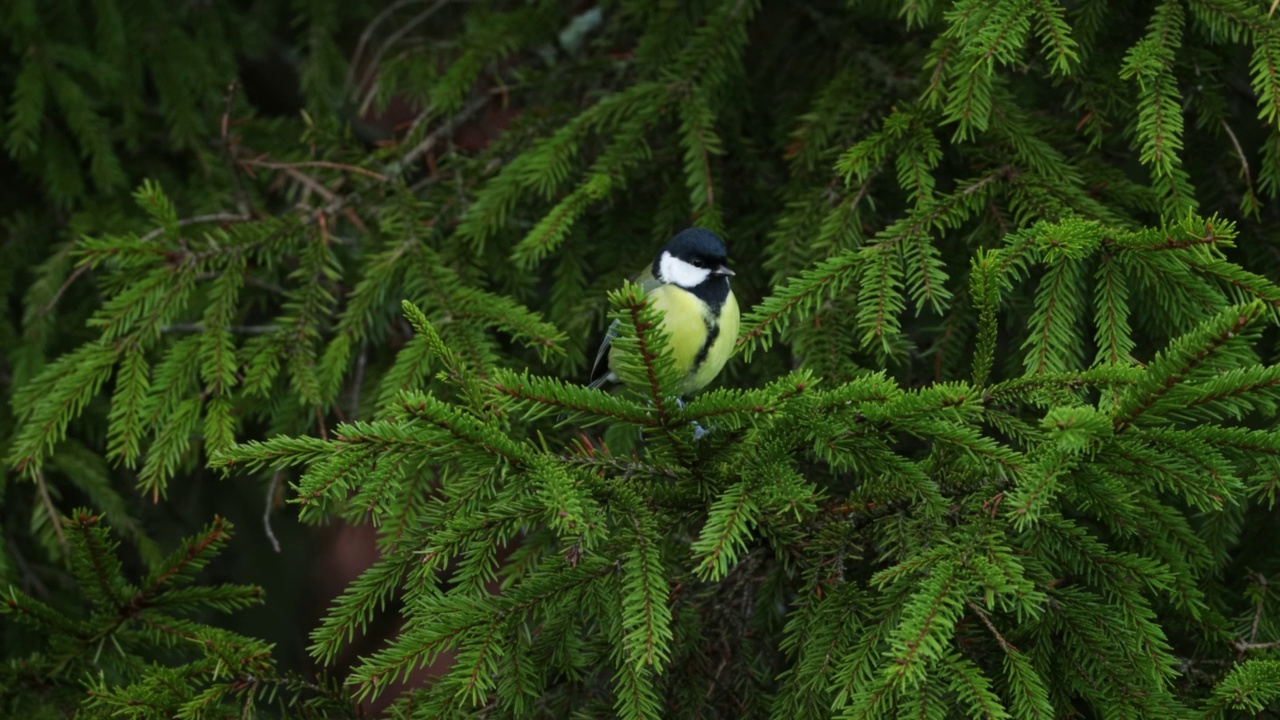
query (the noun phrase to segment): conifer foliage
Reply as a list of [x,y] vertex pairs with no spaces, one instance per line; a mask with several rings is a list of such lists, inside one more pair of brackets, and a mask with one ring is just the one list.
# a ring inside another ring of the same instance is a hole
[[[138,58],[120,50],[157,33],[112,2],[94,3],[98,25],[57,24],[23,1],[3,15],[6,161],[37,178],[50,212],[16,212],[0,285],[22,311],[3,320],[5,409],[0,555],[0,710],[86,717],[360,717],[381,707],[389,717],[854,718],[1230,718],[1280,713],[1280,519],[1275,508],[1280,477],[1280,18],[1248,0],[981,0],[886,2],[747,0],[474,3],[398,0],[356,9],[318,0],[241,11],[193,4]],[[376,527],[378,557],[305,632],[313,668],[289,667],[269,643],[229,627],[224,615],[265,601],[257,577],[219,585],[200,573],[218,552],[237,553],[228,520],[181,500],[213,472],[221,490],[313,525],[342,522]],[[660,317],[630,277],[673,232],[694,223],[725,235],[744,313],[735,355],[716,386],[681,401]],[[295,48],[302,112],[271,118],[233,84],[239,27],[271,34],[280,25]],[[604,327],[616,319],[619,389],[609,394],[581,383]],[[368,120],[397,102],[417,108],[411,122],[378,139]],[[394,629],[371,650],[355,648],[392,615]],[[158,127],[175,141],[164,153],[145,146]],[[205,78],[179,78],[198,56]],[[508,127],[467,139],[497,117]]]

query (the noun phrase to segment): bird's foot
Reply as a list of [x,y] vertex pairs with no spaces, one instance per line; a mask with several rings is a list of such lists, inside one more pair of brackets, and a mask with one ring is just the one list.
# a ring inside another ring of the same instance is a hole
[[712,431],[708,429],[704,429],[698,422],[694,421],[693,424],[694,430],[693,441],[697,441]]
[[[710,429],[704,428],[696,421],[692,421],[692,425],[694,429],[693,441],[696,442],[711,432],[715,428]],[[673,399],[678,408],[682,411],[686,407],[684,402],[681,397],[676,396]]]

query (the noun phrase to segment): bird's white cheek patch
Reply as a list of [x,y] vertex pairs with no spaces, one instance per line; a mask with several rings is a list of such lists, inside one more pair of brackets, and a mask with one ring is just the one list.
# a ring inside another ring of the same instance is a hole
[[668,253],[664,252],[660,261],[659,270],[664,282],[672,283],[684,288],[692,288],[698,286],[708,278],[712,272],[708,269],[697,267]]

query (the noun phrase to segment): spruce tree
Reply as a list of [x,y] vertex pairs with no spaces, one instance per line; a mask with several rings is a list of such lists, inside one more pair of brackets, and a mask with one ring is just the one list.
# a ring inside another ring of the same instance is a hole
[[[310,3],[17,2],[1,11],[6,191],[0,284],[12,308],[0,321],[4,477],[0,477],[0,712],[18,717],[232,717],[1013,718],[1224,718],[1280,716],[1280,519],[1274,506],[1280,477],[1280,18],[1254,0],[867,0],[666,0]],[[714,386],[681,402],[658,312],[631,278],[672,234],[694,225],[726,238],[744,313],[734,357]],[[272,578],[253,565],[291,520],[282,562],[309,563],[308,527],[372,526],[378,556],[302,634],[303,662],[238,619],[273,603]],[[617,320],[619,390],[585,388],[588,365],[610,321]]]

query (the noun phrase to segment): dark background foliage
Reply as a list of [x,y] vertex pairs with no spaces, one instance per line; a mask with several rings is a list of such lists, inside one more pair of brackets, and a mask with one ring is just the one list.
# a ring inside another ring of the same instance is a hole
[[[1280,27],[1262,3],[1243,0],[885,2],[733,0],[570,2],[209,2],[14,0],[0,10],[0,95],[5,102],[0,202],[0,366],[2,443],[0,581],[72,614],[82,601],[71,551],[92,507],[121,539],[125,574],[138,577],[220,514],[238,529],[201,580],[261,585],[268,602],[197,618],[271,644],[278,669],[308,677],[319,667],[308,648],[331,599],[381,552],[360,512],[299,522],[295,468],[225,475],[209,467],[214,453],[279,435],[329,439],[338,423],[382,417],[397,388],[443,386],[400,302],[411,299],[471,372],[508,368],[582,381],[607,319],[608,295],[676,230],[693,223],[719,230],[729,242],[747,337],[720,384],[749,390],[801,369],[835,386],[881,369],[904,390],[970,380],[986,361],[993,381],[1117,364],[1138,366],[1233,303],[1258,297],[1273,318],[1280,267]],[[1279,638],[1266,579],[1276,577],[1273,465],[1249,475],[1234,534],[1213,567],[1212,612],[1245,626],[1238,634],[1218,626],[1219,646]],[[1016,247],[1017,232],[1079,218],[1100,229],[1061,233],[1079,268],[1016,261],[999,309],[998,334],[984,343],[974,277],[976,253]],[[11,707],[71,708],[85,689],[23,664],[46,648],[46,636],[6,623],[0,640]],[[1160,245],[1213,245],[1211,289],[1179,264],[1134,265],[1122,320],[1104,323],[1111,258]],[[332,659],[336,678],[369,656],[400,623],[395,602]],[[726,660],[736,678],[779,665],[780,619],[772,618],[750,651]],[[1222,678],[1233,653],[1207,652],[1208,664],[1183,666],[1180,688],[1201,695]],[[1268,323],[1235,359],[1272,368],[1280,355],[1280,334]],[[1205,636],[1171,625],[1177,657],[1195,659]],[[711,706],[770,686],[752,678],[718,686]],[[1273,432],[1275,410],[1261,403],[1241,418],[1242,427]],[[932,441],[906,433],[892,442],[905,457],[927,454]],[[577,430],[546,426],[547,437],[566,447]],[[129,373],[149,379],[130,407]],[[832,497],[857,496],[833,470]],[[1062,280],[1057,294],[1043,292],[1043,275]],[[608,437],[625,450],[630,428]],[[831,469],[810,457],[814,478]],[[751,582],[779,581],[762,569]]]

